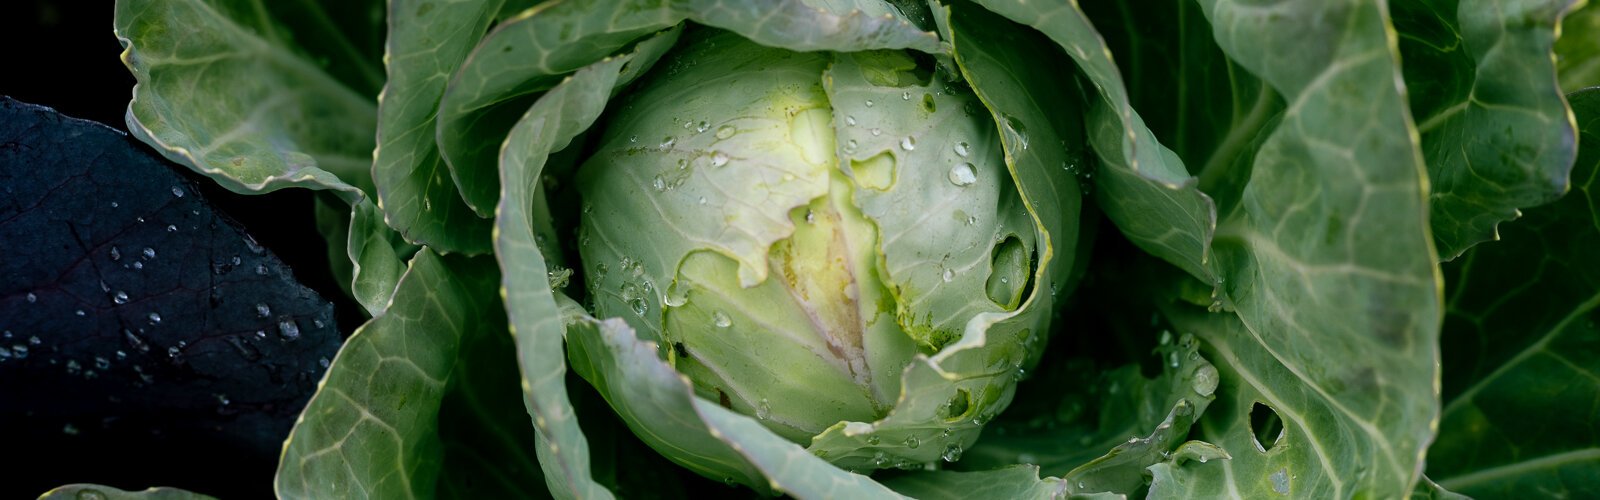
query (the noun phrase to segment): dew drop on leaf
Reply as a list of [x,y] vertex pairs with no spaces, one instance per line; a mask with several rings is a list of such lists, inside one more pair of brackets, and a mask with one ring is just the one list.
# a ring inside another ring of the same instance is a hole
[[976,170],[974,165],[970,163],[961,163],[951,168],[948,173],[948,180],[954,185],[963,187],[971,185],[976,182]]

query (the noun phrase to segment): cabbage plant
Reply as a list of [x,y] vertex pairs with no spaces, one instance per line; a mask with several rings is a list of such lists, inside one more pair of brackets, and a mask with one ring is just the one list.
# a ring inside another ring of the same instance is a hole
[[[1538,357],[1558,341],[1584,345],[1563,361],[1593,376],[1595,332],[1541,324],[1534,333],[1499,333],[1488,303],[1446,301],[1444,282],[1465,286],[1478,254],[1524,211],[1564,198],[1574,172],[1592,181],[1594,160],[1578,158],[1578,118],[1565,93],[1598,82],[1593,39],[1595,14],[1576,0],[1382,0],[1079,2],[1052,0],[429,0],[351,1],[117,0],[115,27],[137,85],[127,114],[129,131],[166,156],[239,193],[312,188],[335,272],[371,318],[348,339],[286,442],[275,485],[279,497],[655,497],[719,491],[802,497],[1381,497],[1557,491],[1600,494],[1592,414],[1555,424],[1584,437],[1564,442],[1537,433],[1501,439],[1484,435],[1516,419],[1493,410],[1506,372],[1541,388],[1563,367]],[[1596,269],[1588,266],[1547,314],[1593,318]],[[1561,398],[1580,413],[1600,392],[1587,381]],[[1492,344],[1526,353],[1509,358],[1457,346]]]

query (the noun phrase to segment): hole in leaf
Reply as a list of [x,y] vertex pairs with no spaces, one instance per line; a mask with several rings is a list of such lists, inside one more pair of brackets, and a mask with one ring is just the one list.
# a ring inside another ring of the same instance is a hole
[[865,188],[884,191],[892,187],[896,180],[896,159],[886,151],[865,160],[851,162],[852,174],[857,184]]
[[956,394],[942,407],[941,416],[948,421],[955,421],[964,419],[971,406],[971,396],[969,391],[965,389],[957,389]]
[[1032,268],[1029,251],[1018,237],[1010,234],[993,248],[990,274],[986,283],[986,291],[991,301],[1008,311],[1017,309],[1027,287]]
[[1268,452],[1284,438],[1285,429],[1279,415],[1270,407],[1257,401],[1250,412],[1250,422],[1255,444],[1258,451],[1264,453]]

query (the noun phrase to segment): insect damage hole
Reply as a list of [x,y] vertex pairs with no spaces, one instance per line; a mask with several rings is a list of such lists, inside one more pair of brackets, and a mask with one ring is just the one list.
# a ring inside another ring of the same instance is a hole
[[1275,410],[1263,403],[1256,402],[1250,413],[1250,422],[1254,444],[1259,452],[1266,453],[1281,444],[1286,434],[1286,430],[1280,417]]

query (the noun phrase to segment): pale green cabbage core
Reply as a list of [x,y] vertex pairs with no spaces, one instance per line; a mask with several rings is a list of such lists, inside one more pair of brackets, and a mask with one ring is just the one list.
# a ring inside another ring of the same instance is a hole
[[[693,35],[611,110],[597,152],[583,165],[578,182],[586,200],[579,246],[595,311],[602,316],[619,316],[659,343],[666,357],[692,381],[701,396],[757,418],[778,434],[800,443],[841,421],[874,421],[887,415],[900,397],[902,372],[916,354],[937,348],[906,330],[918,322],[897,299],[909,289],[888,280],[878,224],[860,209],[858,190],[891,190],[905,165],[891,156],[842,166],[836,131],[842,119],[823,86],[833,54],[793,52],[759,46],[738,37],[709,31]],[[994,311],[980,282],[965,294]],[[1004,263],[1019,268],[1022,278],[1011,295],[1019,295],[1030,264]],[[1016,198],[1014,190],[993,188],[985,196]],[[938,166],[938,180],[946,182],[948,166]],[[937,230],[919,237],[938,239]]]

